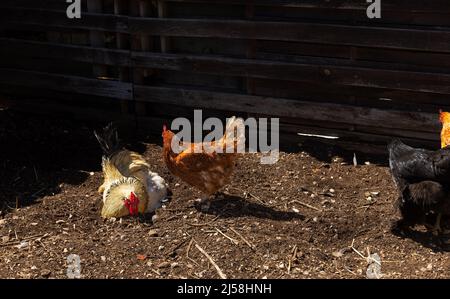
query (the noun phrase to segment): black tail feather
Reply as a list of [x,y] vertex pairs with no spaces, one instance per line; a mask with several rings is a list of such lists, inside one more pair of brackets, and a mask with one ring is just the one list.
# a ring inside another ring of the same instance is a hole
[[113,155],[116,152],[121,149],[120,141],[118,137],[118,135],[117,128],[111,123],[110,123],[104,128],[102,133],[98,133],[97,131],[94,131],[94,134],[100,145],[105,155],[109,157]]
[[413,150],[413,148],[403,143],[401,140],[397,139],[393,139],[389,144],[388,147],[388,151],[391,158],[393,158],[403,154],[404,153],[408,151]]

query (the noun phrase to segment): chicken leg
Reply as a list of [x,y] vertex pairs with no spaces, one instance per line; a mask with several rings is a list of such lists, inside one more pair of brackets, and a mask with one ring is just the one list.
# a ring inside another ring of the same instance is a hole
[[433,235],[438,236],[442,230],[441,225],[442,213],[438,213],[437,216],[435,224],[432,230]]
[[200,207],[203,212],[207,212],[209,209],[211,205],[211,201],[217,196],[213,195],[207,195],[200,198],[195,199],[194,201],[196,205],[200,206]]

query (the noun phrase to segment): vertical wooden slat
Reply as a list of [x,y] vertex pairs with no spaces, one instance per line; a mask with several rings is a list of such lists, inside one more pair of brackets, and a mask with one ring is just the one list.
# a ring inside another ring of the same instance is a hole
[[58,43],[61,35],[59,32],[50,31],[52,32],[47,32],[47,40],[50,42],[54,43]]
[[[146,17],[150,15],[151,9],[150,1],[138,0],[132,0],[130,3],[130,14],[134,16]],[[134,36],[132,38],[132,50],[149,51],[151,47],[149,36],[141,34],[142,35]],[[144,84],[145,78],[150,75],[150,72],[144,69],[135,67],[133,70],[133,83],[138,85]],[[140,102],[135,102],[135,110],[137,115],[145,115],[147,108],[146,103]]]
[[[166,1],[157,0],[158,12],[158,17],[161,18],[166,18],[168,15],[167,5]],[[169,37],[163,36],[160,37],[161,48],[161,52],[164,53],[168,52],[169,50]]]
[[[114,14],[119,15],[123,14],[126,6],[126,0],[114,0]],[[126,37],[125,35],[120,33],[116,33],[116,47],[119,49],[124,49],[126,46]],[[124,67],[120,67],[122,68],[119,68],[119,80],[122,81],[129,81],[129,69]],[[128,105],[128,101],[121,101],[121,110],[123,114],[127,114],[129,111]]]
[[[349,59],[351,62],[355,62],[357,59],[357,48],[352,46],[353,47],[350,47]],[[349,98],[350,101],[355,105],[357,105],[358,100],[357,102],[356,96],[352,95]],[[356,128],[356,127],[352,125],[352,128],[350,129],[355,130]]]
[[[256,41],[253,39],[249,40],[247,40],[247,49],[246,57],[250,59],[251,59],[255,58],[256,50]],[[244,79],[246,84],[246,89],[248,94],[254,94],[255,92],[255,83],[253,79],[248,77]],[[245,8],[246,9],[245,14],[247,19],[249,20],[253,19],[255,12],[255,6],[252,4],[247,4]]]
[[[88,33],[80,31],[81,32],[72,32],[71,35],[71,43],[75,45],[81,45],[86,46],[90,44],[89,36]],[[82,9],[86,10],[86,4],[85,0],[81,2]]]
[[[147,17],[150,15],[151,9],[151,5],[150,1],[146,0],[143,0],[139,1],[139,15],[142,17]],[[144,51],[149,51],[150,49],[150,40],[148,36],[146,35],[142,35],[140,36],[141,44],[141,50]]]
[[[89,36],[90,41],[90,45],[93,47],[104,47],[105,43],[104,35],[103,32],[95,31],[90,31]],[[101,13],[102,11],[102,0],[88,0],[87,3],[87,8],[89,12],[94,13]],[[106,76],[107,74],[107,70],[106,66],[102,65],[94,65],[93,68],[93,76],[96,77]]]
[[72,33],[71,36],[71,43],[75,45],[87,45],[88,43],[88,39],[87,34],[81,33]]
[[[256,40],[252,39],[248,40],[247,39],[246,56],[249,60],[255,58],[256,54]],[[255,84],[255,80],[249,77],[243,78],[246,89],[247,94],[251,95],[255,94],[256,85]],[[247,4],[245,7],[245,16],[247,20],[249,20],[253,19],[255,12],[255,6],[252,4]],[[247,117],[247,118],[256,117],[257,117],[257,115],[252,113],[246,113]]]

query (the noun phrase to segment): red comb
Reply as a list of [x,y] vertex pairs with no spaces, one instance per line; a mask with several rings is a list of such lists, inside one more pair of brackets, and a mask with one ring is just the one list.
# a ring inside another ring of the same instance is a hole
[[167,131],[167,127],[164,123],[163,128],[163,132]]
[[129,198],[125,200],[125,205],[128,209],[131,216],[133,216],[138,215],[139,211],[138,208],[139,204],[139,200],[136,195],[132,192],[131,191]]
[[129,198],[132,203],[136,201],[137,199],[136,195],[132,192],[130,194],[130,198]]

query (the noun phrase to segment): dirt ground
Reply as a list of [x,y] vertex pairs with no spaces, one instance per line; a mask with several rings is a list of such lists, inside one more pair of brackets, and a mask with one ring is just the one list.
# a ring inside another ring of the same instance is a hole
[[161,159],[161,146],[156,144],[142,144],[132,148],[142,151],[155,170],[169,182],[173,195],[154,216],[107,221],[100,217],[101,197],[96,191],[102,180],[100,168],[101,153],[93,137],[92,128],[88,125],[57,119],[33,117],[0,110],[0,278],[67,278],[67,256],[75,254],[81,258],[81,274],[83,278],[219,278],[216,269],[200,251],[196,244],[209,255],[228,278],[365,278],[368,266],[367,255],[376,253],[380,256],[382,278],[450,278],[450,254],[441,243],[421,226],[406,234],[394,234],[389,227],[399,217],[392,204],[397,194],[386,165],[358,156],[359,166],[355,167],[352,162],[353,154],[342,152],[331,146],[304,146],[294,153],[282,152],[278,163],[274,165],[260,165],[258,155],[248,153],[240,159],[232,183],[207,207],[198,207],[193,202],[200,194],[171,175]]

